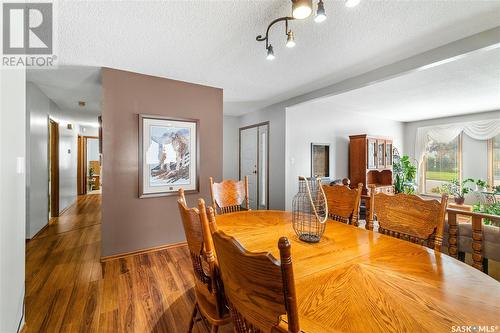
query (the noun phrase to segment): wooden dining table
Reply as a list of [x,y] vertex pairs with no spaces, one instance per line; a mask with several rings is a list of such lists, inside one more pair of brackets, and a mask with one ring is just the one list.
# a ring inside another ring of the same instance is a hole
[[270,252],[275,258],[279,258],[278,239],[282,236],[288,237],[291,242],[292,259],[298,300],[300,330],[307,333],[346,332],[464,332],[459,329],[473,328],[471,332],[500,332],[500,283],[482,272],[445,254],[436,252],[428,248],[371,231],[334,221],[327,221],[326,230],[319,243],[306,243],[298,239],[292,227],[292,216],[290,212],[278,211],[244,211],[217,216],[217,228],[234,237],[248,250],[254,252]]

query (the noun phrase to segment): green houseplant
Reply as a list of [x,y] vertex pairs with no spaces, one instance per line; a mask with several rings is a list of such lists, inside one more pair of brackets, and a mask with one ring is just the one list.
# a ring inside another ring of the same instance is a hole
[[394,182],[395,189],[396,193],[400,193],[415,194],[415,181],[417,170],[417,166],[412,163],[408,155],[404,155],[398,159],[398,155],[394,160],[393,166]]
[[454,199],[456,203],[460,205],[464,203],[465,197],[465,195],[471,192],[472,190],[473,189],[468,186],[468,183],[474,183],[474,179],[468,178],[461,182],[457,179],[454,179],[450,182],[444,185],[444,192],[454,196]]
[[481,192],[486,190],[487,186],[487,182],[486,181],[481,179],[477,179],[475,182],[476,186],[476,191],[477,191]]
[[[478,203],[473,206],[473,211],[492,215],[500,215],[500,202],[496,201],[492,203]],[[496,223],[491,220],[487,219],[483,219],[483,223],[486,225],[493,225],[499,227],[500,227],[500,224]]]

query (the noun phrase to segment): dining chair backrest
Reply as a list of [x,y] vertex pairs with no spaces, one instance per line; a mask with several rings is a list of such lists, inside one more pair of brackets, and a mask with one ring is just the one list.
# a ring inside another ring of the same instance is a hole
[[222,292],[217,284],[216,265],[212,239],[207,216],[214,214],[211,207],[206,208],[203,199],[199,199],[199,208],[188,208],[186,202],[183,189],[179,190],[178,204],[187,242],[194,273],[196,294],[203,295],[206,300],[215,307],[219,315],[222,317],[224,310]]
[[245,208],[249,210],[248,182],[248,178],[246,175],[243,180],[238,181],[229,179],[216,184],[210,176],[210,187],[213,209],[216,210],[216,213],[223,214],[240,211],[242,207],[243,201],[245,204]]
[[432,248],[440,253],[442,244],[444,225],[448,196],[445,194],[442,195],[441,201],[433,199],[424,199],[416,195],[400,193],[395,195],[390,195],[383,193],[376,193],[372,190],[370,200],[370,211],[371,219],[376,214],[379,232],[395,237]]
[[285,237],[280,238],[278,244],[280,255],[280,261],[276,260],[270,253],[251,253],[246,250],[232,237],[218,231],[213,236],[215,247],[217,253],[221,277],[224,284],[224,290],[229,305],[235,332],[240,333],[269,332],[276,330],[283,331],[283,323],[280,319],[283,315],[287,315],[288,326],[285,332],[299,332],[298,314],[291,256],[291,248],[289,240]]
[[338,221],[346,223],[350,223],[355,226],[358,226],[359,210],[363,185],[361,182],[356,189],[351,189],[345,185],[323,185],[323,189],[325,193],[327,201],[329,218]]

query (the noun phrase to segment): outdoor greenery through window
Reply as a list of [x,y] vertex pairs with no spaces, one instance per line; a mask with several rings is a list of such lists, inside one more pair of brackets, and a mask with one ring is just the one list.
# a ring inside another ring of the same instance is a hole
[[499,134],[492,139],[492,145],[491,143],[492,150],[491,154],[492,158],[492,162],[491,171],[492,169],[491,180],[494,186],[500,186],[500,134]]
[[429,139],[426,152],[425,169],[425,193],[439,193],[443,185],[455,179],[460,179],[460,174],[459,170],[460,166],[459,160],[460,152],[459,154],[461,136],[459,135],[457,138],[449,142],[439,142],[433,139]]

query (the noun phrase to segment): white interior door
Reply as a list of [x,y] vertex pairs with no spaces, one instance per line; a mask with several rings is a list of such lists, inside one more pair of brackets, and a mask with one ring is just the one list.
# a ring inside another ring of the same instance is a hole
[[258,201],[258,172],[257,168],[258,164],[258,147],[257,143],[258,137],[258,127],[253,127],[241,130],[240,135],[240,176],[242,180],[246,176],[248,177],[249,199],[249,209],[257,209]]
[[268,185],[267,187],[268,181],[268,125],[262,125],[258,127],[258,142],[257,140],[258,148],[258,209],[268,209]]

